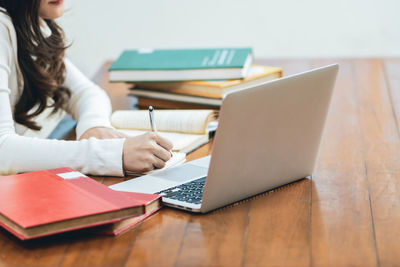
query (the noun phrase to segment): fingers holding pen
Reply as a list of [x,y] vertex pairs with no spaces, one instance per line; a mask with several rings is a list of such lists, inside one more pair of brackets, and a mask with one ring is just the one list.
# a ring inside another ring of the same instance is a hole
[[[125,171],[142,172],[147,172],[152,170],[155,168],[162,168],[165,166],[165,162],[171,158],[171,154],[167,148],[172,148],[172,144],[167,140],[159,136],[155,132],[150,132],[139,136],[127,138],[125,141],[123,151],[123,167]],[[161,143],[162,145],[158,144]]]
[[156,133],[152,132],[148,134],[150,135],[150,137],[154,140],[153,147],[153,151],[152,149],[153,154],[159,158],[164,161],[168,161],[171,157],[171,153],[170,152],[172,148],[172,143],[168,140],[162,137]]
[[171,151],[173,147],[173,143],[167,139],[157,134],[155,134],[154,139],[157,143],[159,145],[165,149],[166,150]]
[[125,171],[147,172],[152,170],[155,168],[163,168],[172,155],[170,151],[174,145],[168,140],[158,135],[154,117],[154,110],[151,105],[149,108],[149,115],[152,132],[149,132],[140,136],[126,139],[124,146],[123,159],[123,167]]

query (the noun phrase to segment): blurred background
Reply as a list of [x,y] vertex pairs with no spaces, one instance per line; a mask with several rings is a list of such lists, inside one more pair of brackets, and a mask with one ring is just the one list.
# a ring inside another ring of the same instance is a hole
[[59,22],[66,33],[68,41],[71,45],[67,52],[70,59],[88,76],[92,77],[104,61],[116,58],[124,49],[145,48],[225,47],[237,47],[248,46],[252,47],[256,58],[312,58],[375,57],[400,57],[400,0],[394,0],[231,0],[147,0],[143,1],[133,0],[66,0],[66,12]]

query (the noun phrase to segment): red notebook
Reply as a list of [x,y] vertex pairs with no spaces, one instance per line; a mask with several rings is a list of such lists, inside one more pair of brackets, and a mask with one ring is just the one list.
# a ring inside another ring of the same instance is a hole
[[121,219],[145,214],[145,206],[142,202],[113,190],[70,168],[54,169],[0,177],[0,225],[21,239],[25,240],[67,231],[120,221]]

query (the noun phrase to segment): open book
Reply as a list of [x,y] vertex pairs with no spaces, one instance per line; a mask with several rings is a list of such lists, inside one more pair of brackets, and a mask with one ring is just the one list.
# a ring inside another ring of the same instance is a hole
[[[173,151],[186,153],[190,152],[209,141],[209,127],[217,118],[217,113],[213,110],[157,110],[155,113],[155,122],[157,126],[158,134],[167,139],[173,143]],[[151,127],[149,117],[149,112],[146,110],[120,110],[113,113],[111,117],[111,123],[116,129],[130,136],[136,136],[152,130]]]

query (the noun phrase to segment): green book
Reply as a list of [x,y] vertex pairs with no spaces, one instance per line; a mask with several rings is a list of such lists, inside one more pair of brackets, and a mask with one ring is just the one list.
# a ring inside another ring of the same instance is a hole
[[217,48],[215,49],[149,49],[125,50],[109,68],[111,82],[166,81],[208,80],[216,80],[239,79],[246,77],[252,60],[252,48]]

